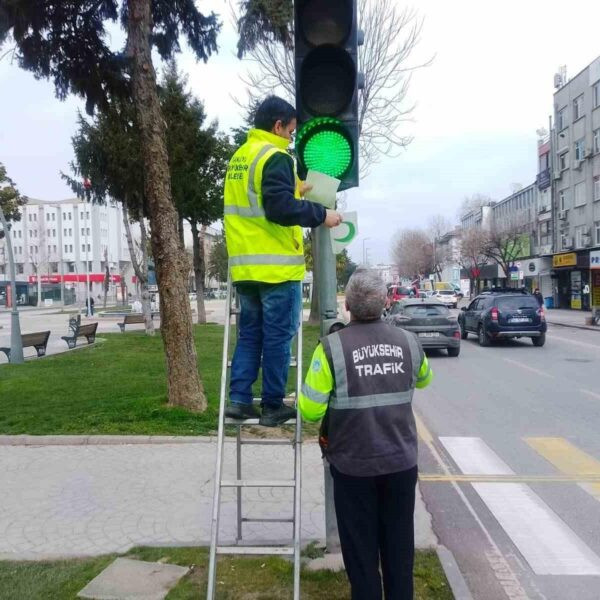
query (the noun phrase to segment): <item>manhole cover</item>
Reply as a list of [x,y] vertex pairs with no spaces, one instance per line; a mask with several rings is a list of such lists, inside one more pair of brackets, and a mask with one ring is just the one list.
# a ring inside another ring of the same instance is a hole
[[591,359],[573,358],[564,359],[569,362],[584,363],[591,363],[592,361]]

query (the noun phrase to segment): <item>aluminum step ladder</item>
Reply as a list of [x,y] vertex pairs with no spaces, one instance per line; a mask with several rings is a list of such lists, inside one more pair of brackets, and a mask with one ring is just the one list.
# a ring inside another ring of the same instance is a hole
[[[208,577],[207,600],[214,600],[216,591],[217,555],[270,555],[293,556],[294,572],[293,595],[294,600],[300,600],[300,565],[301,465],[302,432],[298,401],[302,380],[302,310],[296,341],[296,352],[291,361],[290,368],[296,368],[296,393],[285,398],[286,403],[294,402],[297,417],[285,423],[295,425],[294,439],[276,438],[246,438],[242,436],[242,429],[246,426],[259,424],[259,420],[255,418],[241,421],[224,417],[227,403],[231,362],[229,355],[232,316],[236,321],[241,309],[229,276],[228,275],[227,290],[225,328],[223,345],[218,434],[212,518],[212,529]],[[294,448],[294,464],[293,479],[268,479],[254,480],[244,479],[242,475],[242,447],[246,445],[262,445],[269,446],[288,445]],[[255,518],[244,516],[242,512],[243,488],[289,488],[293,489],[293,514],[291,518]],[[272,546],[246,545],[243,539],[243,524],[251,522],[283,522],[292,524],[291,545]],[[235,488],[237,496],[237,533],[235,545],[219,545],[219,532],[221,492],[222,488]],[[236,428],[236,479],[222,479],[225,434],[225,426]],[[260,403],[260,398],[255,398],[254,403]],[[236,325],[236,337],[238,329]]]

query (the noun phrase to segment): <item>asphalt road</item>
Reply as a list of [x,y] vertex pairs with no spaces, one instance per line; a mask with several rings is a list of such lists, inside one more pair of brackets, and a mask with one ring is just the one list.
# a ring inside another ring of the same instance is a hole
[[416,395],[415,409],[421,421],[420,466],[424,498],[440,542],[452,550],[476,600],[519,598],[563,600],[599,600],[600,596],[600,333],[560,327],[550,327],[545,348],[534,348],[529,340],[509,342],[481,349],[474,336],[462,342],[460,358],[449,358],[444,351],[429,354],[436,378],[430,388]]

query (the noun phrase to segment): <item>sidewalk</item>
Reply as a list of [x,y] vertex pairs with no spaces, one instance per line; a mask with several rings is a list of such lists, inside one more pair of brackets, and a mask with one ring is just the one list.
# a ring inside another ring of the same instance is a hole
[[[191,442],[147,444],[114,444],[92,445],[95,437],[89,436],[86,445],[0,446],[0,559],[42,559],[60,556],[91,555],[125,551],[135,545],[201,545],[210,541],[213,477],[216,443],[212,438],[196,438]],[[315,443],[305,443],[303,447],[302,538],[304,542],[324,539],[323,470],[319,446]],[[292,447],[286,447],[274,453],[271,447],[245,446],[244,450],[243,475],[249,478],[263,478],[266,464],[270,473],[282,478],[291,477]],[[244,510],[246,515],[261,517],[292,514],[292,491],[288,489],[260,488],[244,490]],[[284,542],[291,538],[291,524],[253,523],[244,525],[245,540]],[[233,542],[236,533],[235,490],[224,490],[222,494],[220,540]],[[417,547],[436,547],[437,541],[431,529],[431,520],[418,493],[415,521]],[[231,476],[235,473],[234,442],[226,444],[224,474]]]
[[586,318],[590,317],[592,313],[588,311],[584,311],[560,309],[546,309],[546,319],[548,324],[581,329],[585,329],[600,332],[600,327],[587,325],[585,322]]

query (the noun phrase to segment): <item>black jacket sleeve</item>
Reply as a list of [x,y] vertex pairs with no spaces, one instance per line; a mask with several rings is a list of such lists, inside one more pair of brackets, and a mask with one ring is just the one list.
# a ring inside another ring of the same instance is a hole
[[317,227],[325,221],[326,209],[322,205],[308,201],[296,199],[294,195],[295,189],[295,176],[292,158],[281,152],[276,152],[265,163],[262,180],[262,193],[263,205],[267,219],[282,226],[288,226]]

